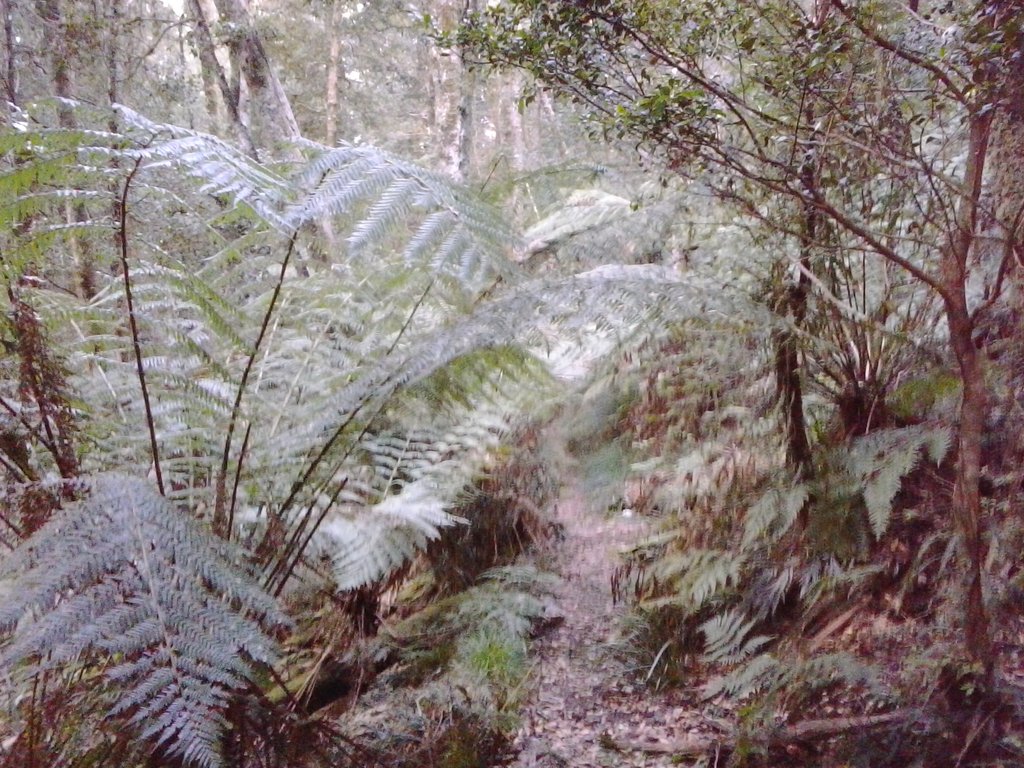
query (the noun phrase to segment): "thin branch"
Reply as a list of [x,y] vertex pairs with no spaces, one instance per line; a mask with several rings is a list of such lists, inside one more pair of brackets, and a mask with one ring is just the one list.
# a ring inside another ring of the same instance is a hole
[[57,453],[56,447],[41,430],[38,425],[34,425],[30,422],[4,398],[0,395],[0,406],[15,418],[28,430],[33,434],[47,450],[56,457]]
[[926,70],[947,88],[954,99],[965,106],[969,106],[968,100],[964,92],[955,85],[947,73],[937,66],[921,57],[902,48],[864,25],[857,14],[849,9],[842,0],[833,0],[834,6],[866,37],[881,48],[914,65]]
[[[30,479],[24,470],[16,464],[13,460],[8,458],[3,452],[0,452],[0,465],[15,478],[15,482],[22,483],[26,483],[35,480],[35,478]],[[2,519],[2,513],[0,513],[0,519]]]
[[[761,739],[754,737],[752,741],[763,741],[769,745],[782,746],[796,742],[828,738],[871,729],[895,728],[913,720],[917,713],[909,710],[898,710],[894,712],[873,715],[855,716],[803,721],[771,731]],[[657,742],[642,742],[620,741],[615,744],[620,750],[657,754],[673,754],[681,757],[694,756],[722,751],[733,752],[742,737],[738,734],[730,733],[725,735],[705,734],[696,734],[677,740]]]

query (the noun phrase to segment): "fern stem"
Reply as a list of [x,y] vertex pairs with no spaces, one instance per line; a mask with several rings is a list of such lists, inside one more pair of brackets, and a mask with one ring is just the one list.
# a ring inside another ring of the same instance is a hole
[[36,746],[36,736],[38,729],[38,722],[39,714],[38,710],[39,702],[39,678],[42,672],[37,672],[33,677],[29,706],[29,712],[26,729],[28,733],[28,763],[27,768],[34,768],[36,762],[35,758]]
[[[293,532],[284,553],[267,578],[266,587],[270,588],[282,565],[286,568],[279,582],[275,595],[279,595],[313,536],[322,523],[337,497],[347,484],[347,477],[333,495],[325,509],[320,514],[303,542],[298,544],[312,515],[312,510],[305,515]],[[277,513],[282,516],[293,503],[298,494],[308,483],[313,474],[362,409],[361,406],[354,409],[325,443],[297,483],[293,484],[291,491]],[[415,316],[435,284],[436,275],[430,281],[412,309],[387,351],[386,356],[391,355],[404,335],[408,330]],[[342,458],[342,462],[350,455],[352,450],[366,434],[370,424],[379,416],[386,403],[386,399],[379,407],[374,417],[367,421],[356,440]]]
[[252,424],[250,421],[247,425],[235,470],[231,497],[231,501],[228,512],[228,519],[225,534],[225,539],[230,540],[233,531],[238,489],[240,484],[241,474],[244,458],[247,452],[252,429]]
[[[273,579],[280,570],[281,565],[285,565],[285,570],[274,593],[275,597],[279,597],[306,549],[317,531],[336,502],[338,497],[347,485],[349,478],[345,477],[332,493],[328,502],[317,517],[301,544],[299,542],[305,532],[306,527],[313,516],[312,508],[306,513],[294,532],[275,568],[268,578],[266,587],[269,591]],[[370,426],[382,413],[387,401],[378,407],[373,417],[367,420],[359,434],[340,458],[335,468],[330,474],[319,490],[322,490],[360,443],[368,431]],[[356,415],[358,408],[338,431],[334,433],[305,476],[299,488],[305,486],[313,469],[322,462],[327,453]],[[299,489],[293,488],[292,499]]]
[[[294,533],[291,542],[279,564],[286,563],[286,566],[272,594],[275,598],[279,598],[311,540],[326,518],[340,494],[348,484],[349,477],[346,477],[338,486],[329,501],[320,512],[301,544],[298,544],[298,539],[302,537],[303,530],[308,522],[312,517],[312,506]],[[290,555],[288,550],[294,550],[294,556]]]
[[[312,509],[306,514],[293,533],[284,553],[265,582],[268,590],[283,564],[285,569],[274,592],[275,597],[279,596],[313,537],[324,521],[326,516],[348,481],[347,476],[333,494],[329,502],[317,517],[302,543],[298,543],[313,514]],[[336,429],[304,473],[300,481],[293,485],[291,492],[278,513],[283,514],[293,502],[300,490],[305,487],[314,472],[361,410],[361,406],[354,409],[347,419]],[[433,287],[437,278],[435,274],[430,280],[389,347],[385,357],[393,354]],[[359,434],[341,460],[343,462],[364,437],[373,421],[382,413],[389,398],[385,398],[373,416],[365,424]],[[388,381],[382,382],[382,388],[386,388]]]
[[[216,481],[215,500],[213,522],[213,530],[226,538],[230,537],[230,532],[224,530],[226,497],[226,481],[232,441],[248,380],[268,329],[276,307],[297,241],[298,229],[294,229],[289,239],[288,245],[270,301],[262,321],[259,332],[249,356],[237,389],[228,426],[221,458],[221,464]],[[236,472],[240,473],[244,457],[240,455]]]
[[[302,477],[292,485],[290,492],[276,513],[282,518],[295,501],[300,493],[308,484],[313,474],[362,409],[361,405],[354,409],[329,438],[303,473]],[[306,525],[313,514],[311,508],[297,526],[277,563],[265,580],[265,588],[269,590],[281,568],[289,559],[293,550],[301,536]],[[343,455],[341,461],[347,458],[358,443],[358,437]],[[368,428],[369,421],[360,433],[359,438],[363,436]],[[299,549],[299,556],[308,542]],[[287,569],[289,576],[294,565]]]
[[161,495],[165,495],[154,418],[142,358],[141,346],[132,292],[128,260],[127,207],[127,200],[131,184],[143,161],[140,156],[125,180],[118,205],[119,226],[118,237],[125,295],[137,373],[143,400],[157,487]]
[[416,315],[432,289],[438,276],[434,275],[431,278],[423,292],[411,310],[395,338],[389,347],[386,356],[390,356],[395,350],[397,346],[411,325]]

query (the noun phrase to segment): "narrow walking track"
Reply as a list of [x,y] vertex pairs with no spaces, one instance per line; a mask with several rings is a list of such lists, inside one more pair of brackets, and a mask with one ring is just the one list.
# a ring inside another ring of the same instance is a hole
[[557,567],[562,578],[555,596],[565,620],[533,645],[536,667],[533,699],[524,707],[521,727],[514,742],[519,754],[510,765],[514,768],[603,768],[613,766],[675,766],[670,756],[615,751],[614,742],[655,742],[685,735],[695,722],[694,701],[682,693],[661,696],[647,689],[614,653],[613,645],[626,608],[613,604],[610,586],[620,548],[644,536],[647,524],[637,519],[592,511],[578,482],[571,481],[564,488],[555,513],[564,530],[564,539],[558,546]]

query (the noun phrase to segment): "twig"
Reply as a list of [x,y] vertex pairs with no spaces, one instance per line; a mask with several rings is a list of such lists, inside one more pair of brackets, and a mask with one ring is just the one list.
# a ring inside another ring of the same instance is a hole
[[0,396],[0,406],[15,418],[38,439],[43,446],[52,454],[56,457],[57,453],[57,447],[47,437],[41,430],[39,426],[34,425],[23,416],[20,411],[10,404],[7,400]]

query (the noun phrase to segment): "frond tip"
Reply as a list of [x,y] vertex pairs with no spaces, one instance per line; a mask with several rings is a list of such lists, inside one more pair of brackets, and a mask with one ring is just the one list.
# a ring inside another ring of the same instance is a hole
[[63,510],[0,566],[0,580],[11,580],[11,599],[0,608],[0,631],[14,633],[1,661],[10,666],[30,661],[30,667],[73,665],[84,659],[107,661],[106,678],[117,686],[118,696],[108,715],[125,715],[144,737],[191,765],[212,768],[222,765],[220,742],[225,722],[224,711],[234,694],[250,685],[254,665],[272,665],[277,651],[268,631],[286,622],[272,598],[260,590],[241,564],[240,553],[228,543],[217,539],[141,480],[111,473],[93,479],[87,497]]

